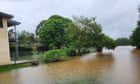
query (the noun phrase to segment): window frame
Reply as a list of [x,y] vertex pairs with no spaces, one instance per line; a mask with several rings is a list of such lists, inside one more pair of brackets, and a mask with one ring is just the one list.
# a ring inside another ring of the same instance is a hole
[[0,18],[0,29],[4,27],[3,26],[2,18]]

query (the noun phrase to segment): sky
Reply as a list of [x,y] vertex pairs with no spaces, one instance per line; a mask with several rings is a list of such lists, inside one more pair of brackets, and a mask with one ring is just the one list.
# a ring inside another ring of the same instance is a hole
[[90,18],[91,17],[95,17],[96,15],[96,21],[100,24],[102,25],[103,32],[111,37],[115,39],[121,37],[129,37],[136,26],[138,19],[138,11],[137,9],[140,4],[140,0],[0,0],[0,11],[3,12],[14,15],[14,17],[13,19],[18,21],[22,23],[21,24],[17,26],[17,30],[20,31],[25,30],[29,32],[33,32],[34,34],[37,25],[41,22],[40,21],[48,19],[50,16],[55,15],[60,15],[67,18],[72,18],[73,15],[78,16],[79,16],[83,15]]

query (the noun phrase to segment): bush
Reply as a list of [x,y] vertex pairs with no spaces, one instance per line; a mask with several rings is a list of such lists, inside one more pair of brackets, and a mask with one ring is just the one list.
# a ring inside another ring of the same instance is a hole
[[67,54],[66,54],[65,50],[56,49],[54,50],[50,50],[44,53],[44,54],[43,58],[44,62],[48,63],[53,62],[65,60],[67,58]]
[[67,48],[66,51],[67,56],[76,56],[77,55],[76,50],[77,49],[71,48]]

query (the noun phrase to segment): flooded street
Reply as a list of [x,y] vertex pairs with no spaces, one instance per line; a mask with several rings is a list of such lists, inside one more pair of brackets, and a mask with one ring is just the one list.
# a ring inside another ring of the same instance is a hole
[[93,82],[96,84],[140,84],[140,52],[138,51],[133,51],[134,48],[130,46],[119,46],[121,47],[117,47],[114,51],[108,50],[104,50],[104,54],[102,56],[94,54],[95,53],[88,54],[84,56],[80,57],[75,57],[71,59],[66,61],[53,63],[41,65],[33,67],[24,68],[10,71],[8,72],[0,73],[0,84],[61,84],[65,83],[66,84],[71,81],[80,80],[92,81],[88,83],[93,84]]

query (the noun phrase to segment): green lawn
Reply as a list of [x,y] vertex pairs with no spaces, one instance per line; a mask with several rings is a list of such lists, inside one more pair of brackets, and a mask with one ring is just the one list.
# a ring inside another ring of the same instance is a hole
[[31,66],[31,63],[25,63],[23,64],[17,64],[5,65],[0,66],[0,72],[3,72],[12,70],[22,68],[26,67]]

